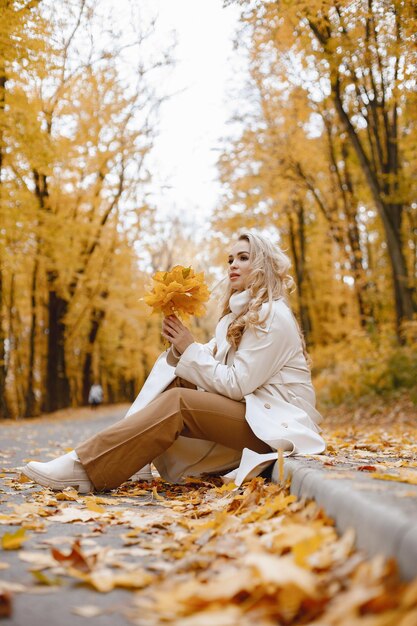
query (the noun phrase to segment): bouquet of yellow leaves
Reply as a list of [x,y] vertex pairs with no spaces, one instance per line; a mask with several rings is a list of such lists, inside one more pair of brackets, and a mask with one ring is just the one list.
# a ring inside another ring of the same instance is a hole
[[210,293],[204,279],[204,272],[196,274],[191,267],[185,267],[178,265],[168,272],[158,272],[152,277],[155,284],[152,290],[144,298],[145,302],[153,308],[153,312],[161,312],[166,316],[174,314],[187,320],[190,315],[194,315],[199,317],[205,313],[205,308],[204,304],[209,299]]

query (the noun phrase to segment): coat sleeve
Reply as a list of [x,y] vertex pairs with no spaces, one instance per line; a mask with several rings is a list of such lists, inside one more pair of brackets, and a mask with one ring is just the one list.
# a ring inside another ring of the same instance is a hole
[[[175,347],[172,344],[167,353],[167,363],[172,366],[175,367],[178,363],[181,357],[181,353],[177,351]],[[216,343],[216,339],[212,338],[208,343],[204,344],[198,344],[207,351],[208,354],[213,355],[214,348]]]
[[263,330],[258,327],[249,329],[244,332],[238,349],[235,354],[233,364],[229,365],[224,365],[215,360],[202,344],[192,343],[183,353],[176,367],[175,374],[210,392],[217,393],[238,401],[262,386],[288,362],[301,348],[299,335],[294,322],[289,315],[273,313],[273,319],[267,331]]

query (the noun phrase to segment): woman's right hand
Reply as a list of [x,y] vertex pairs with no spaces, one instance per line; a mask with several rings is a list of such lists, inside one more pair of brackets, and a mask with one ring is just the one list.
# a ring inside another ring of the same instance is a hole
[[162,336],[170,342],[177,350],[181,355],[185,350],[185,349],[195,341],[193,336],[189,330],[181,321],[176,315],[171,315],[164,318],[162,325]]

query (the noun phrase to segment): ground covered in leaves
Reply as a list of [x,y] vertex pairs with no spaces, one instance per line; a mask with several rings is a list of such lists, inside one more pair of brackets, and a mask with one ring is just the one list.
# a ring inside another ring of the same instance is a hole
[[320,461],[325,465],[332,466],[337,470],[345,473],[351,469],[367,473],[370,478],[417,485],[417,406],[409,394],[403,393],[389,399],[377,397],[362,402],[353,407],[342,406],[324,412],[324,434],[327,445],[326,454],[313,456]]
[[[189,479],[184,485],[170,485],[159,479],[151,483],[128,483],[108,494],[81,496],[71,489],[58,494],[23,481],[13,467],[13,456],[2,450],[3,463],[0,522],[0,612],[12,619],[15,599],[25,597],[29,603],[35,594],[53,594],[63,590],[72,598],[72,612],[83,622],[111,613],[113,623],[133,623],[141,626],[176,623],[186,626],[233,625],[312,624],[316,626],[415,626],[417,622],[417,580],[405,584],[398,579],[395,562],[378,557],[369,559],[355,549],[353,531],[338,537],[332,521],[311,501],[298,500],[289,493],[288,485],[275,485],[261,478],[254,479],[241,488],[223,484],[220,478]],[[329,449],[321,461],[328,464],[337,463],[339,457],[368,466],[367,473],[398,476],[390,480],[411,481],[417,461],[416,431],[412,408],[403,419],[364,423],[364,416],[351,415],[347,426],[336,414],[328,422]],[[84,603],[77,601],[83,588],[93,590],[95,600]],[[22,582],[16,574],[16,555],[29,576]],[[113,604],[102,600],[112,598],[120,589],[127,590],[127,597]]]

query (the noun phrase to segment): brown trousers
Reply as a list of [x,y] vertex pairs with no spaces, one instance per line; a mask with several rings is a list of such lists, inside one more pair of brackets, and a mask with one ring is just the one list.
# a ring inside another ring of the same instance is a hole
[[127,480],[137,471],[168,449],[180,435],[215,442],[239,451],[246,447],[260,453],[270,452],[271,448],[256,437],[245,419],[245,404],[214,393],[198,391],[194,385],[177,377],[167,388],[145,407],[127,418],[123,419],[80,444],[76,449],[79,458],[96,490],[102,490],[115,488]]

